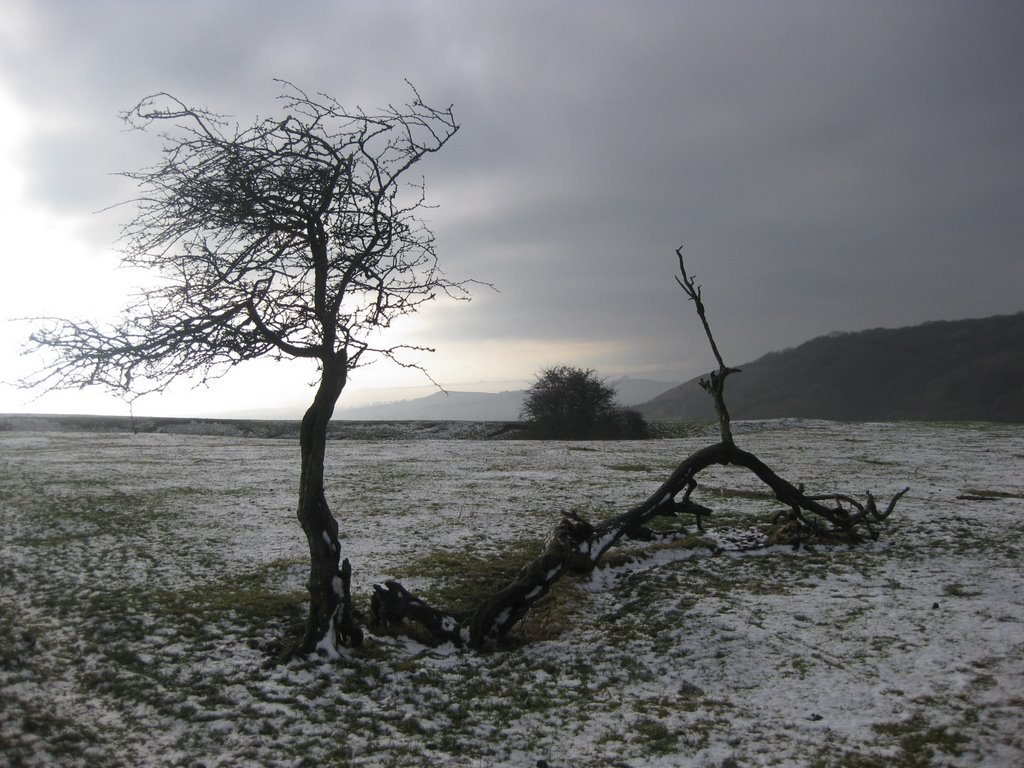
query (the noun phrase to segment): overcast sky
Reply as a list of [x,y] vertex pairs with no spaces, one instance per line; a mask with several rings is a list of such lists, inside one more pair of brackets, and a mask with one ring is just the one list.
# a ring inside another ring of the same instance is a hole
[[[142,277],[118,270],[114,242],[131,209],[94,213],[133,195],[116,171],[136,169],[157,158],[153,140],[124,131],[118,114],[158,90],[246,122],[276,110],[277,77],[368,109],[406,100],[408,78],[429,104],[453,105],[462,129],[443,152],[422,164],[442,266],[450,276],[492,282],[499,291],[479,290],[470,304],[437,304],[398,328],[412,342],[438,348],[424,363],[446,389],[495,391],[525,386],[540,368],[559,362],[594,368],[610,378],[627,375],[677,383],[714,367],[698,319],[675,284],[674,247],[682,245],[704,291],[713,329],[726,360],[736,365],[828,332],[1012,313],[1024,306],[1024,3],[983,1],[781,2],[560,2],[556,0],[391,2],[208,0],[0,0],[0,316],[110,317]],[[306,404],[312,372],[300,364],[255,364],[240,369],[208,390],[182,388],[135,403],[136,414],[190,415]],[[41,397],[2,386],[0,412],[127,412],[121,400],[86,391]],[[383,365],[358,371],[338,406],[428,394],[423,378]],[[11,379],[34,365],[18,354],[29,328],[5,321],[0,328],[0,378]]]

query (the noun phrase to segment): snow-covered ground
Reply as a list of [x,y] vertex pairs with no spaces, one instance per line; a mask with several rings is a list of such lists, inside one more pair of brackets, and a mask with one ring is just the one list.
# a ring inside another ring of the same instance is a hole
[[[852,549],[729,551],[658,549],[646,558],[598,571],[579,588],[571,627],[509,649],[479,655],[425,647],[402,637],[373,636],[339,663],[315,659],[268,664],[268,650],[298,613],[304,578],[305,543],[293,515],[298,449],[293,441],[167,434],[0,431],[0,764],[14,766],[536,766],[967,766],[1024,765],[1024,430],[1022,426],[765,422],[734,425],[738,443],[811,492],[888,495],[911,486],[879,542]],[[425,555],[500,552],[504,545],[545,536],[563,511],[576,510],[595,520],[622,511],[651,494],[677,463],[713,437],[636,442],[578,443],[466,440],[339,440],[329,444],[329,491],[361,601],[375,581],[396,577],[412,588],[431,587],[430,575],[406,576]],[[755,498],[757,479],[739,469],[715,468],[693,498],[716,509],[708,533],[726,547],[764,525],[777,505]]]

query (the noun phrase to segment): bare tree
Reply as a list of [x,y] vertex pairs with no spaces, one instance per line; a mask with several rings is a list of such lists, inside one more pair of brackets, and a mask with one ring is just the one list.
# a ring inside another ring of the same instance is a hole
[[326,94],[312,95],[281,81],[281,114],[244,128],[208,110],[191,107],[165,92],[148,97],[123,116],[131,128],[157,132],[163,142],[162,160],[150,168],[122,174],[138,184],[137,216],[122,230],[123,263],[153,271],[158,285],[140,294],[113,328],[58,318],[36,318],[43,326],[30,336],[29,350],[50,353],[45,367],[22,385],[53,389],[99,385],[131,395],[161,390],[181,377],[215,378],[241,362],[261,357],[315,360],[319,373],[315,395],[300,424],[301,469],[297,515],[308,541],[310,610],[301,651],[336,655],[340,644],[359,645],[363,634],[352,616],[348,561],[341,562],[338,525],[324,495],[324,463],[328,422],[351,371],[372,357],[384,356],[406,366],[401,353],[414,347],[381,344],[379,331],[440,295],[468,300],[468,283],[449,280],[438,267],[433,235],[420,217],[425,204],[423,179],[406,180],[417,162],[445,146],[458,129],[452,110],[428,107],[413,88],[411,103],[371,113],[347,109]]

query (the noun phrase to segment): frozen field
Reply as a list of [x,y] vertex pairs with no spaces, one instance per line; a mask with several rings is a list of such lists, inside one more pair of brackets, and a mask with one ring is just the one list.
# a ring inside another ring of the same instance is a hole
[[[313,659],[269,665],[268,652],[302,612],[305,542],[293,515],[299,453],[295,441],[212,436],[6,431],[0,440],[0,765],[19,766],[802,766],[1019,766],[1024,760],[1024,426],[769,422],[735,425],[737,443],[810,492],[888,495],[911,486],[879,542],[854,549],[725,551],[660,548],[649,559],[616,564],[571,589],[575,611],[566,627],[533,628],[534,642],[479,656],[373,634],[340,664]],[[543,538],[566,509],[600,520],[642,501],[690,453],[715,437],[640,442],[576,443],[467,440],[338,440],[328,444],[328,491],[354,571],[353,588],[364,604],[374,581],[397,577],[410,588],[432,590],[467,555],[482,557]],[[708,533],[728,548],[745,529],[755,535],[778,506],[756,498],[757,480],[740,469],[716,468],[693,498],[716,509]]]

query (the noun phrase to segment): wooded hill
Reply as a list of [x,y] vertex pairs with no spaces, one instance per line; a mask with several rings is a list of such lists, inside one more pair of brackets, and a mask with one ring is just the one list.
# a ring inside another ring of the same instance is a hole
[[[727,401],[733,419],[757,419],[795,417],[853,421],[926,420],[964,420],[1024,422],[1024,312],[1016,314],[958,321],[937,321],[911,327],[831,334],[813,339],[795,348],[769,354],[739,367],[743,372],[728,378]],[[712,401],[694,378],[637,407],[646,418],[694,421],[715,421]]]

